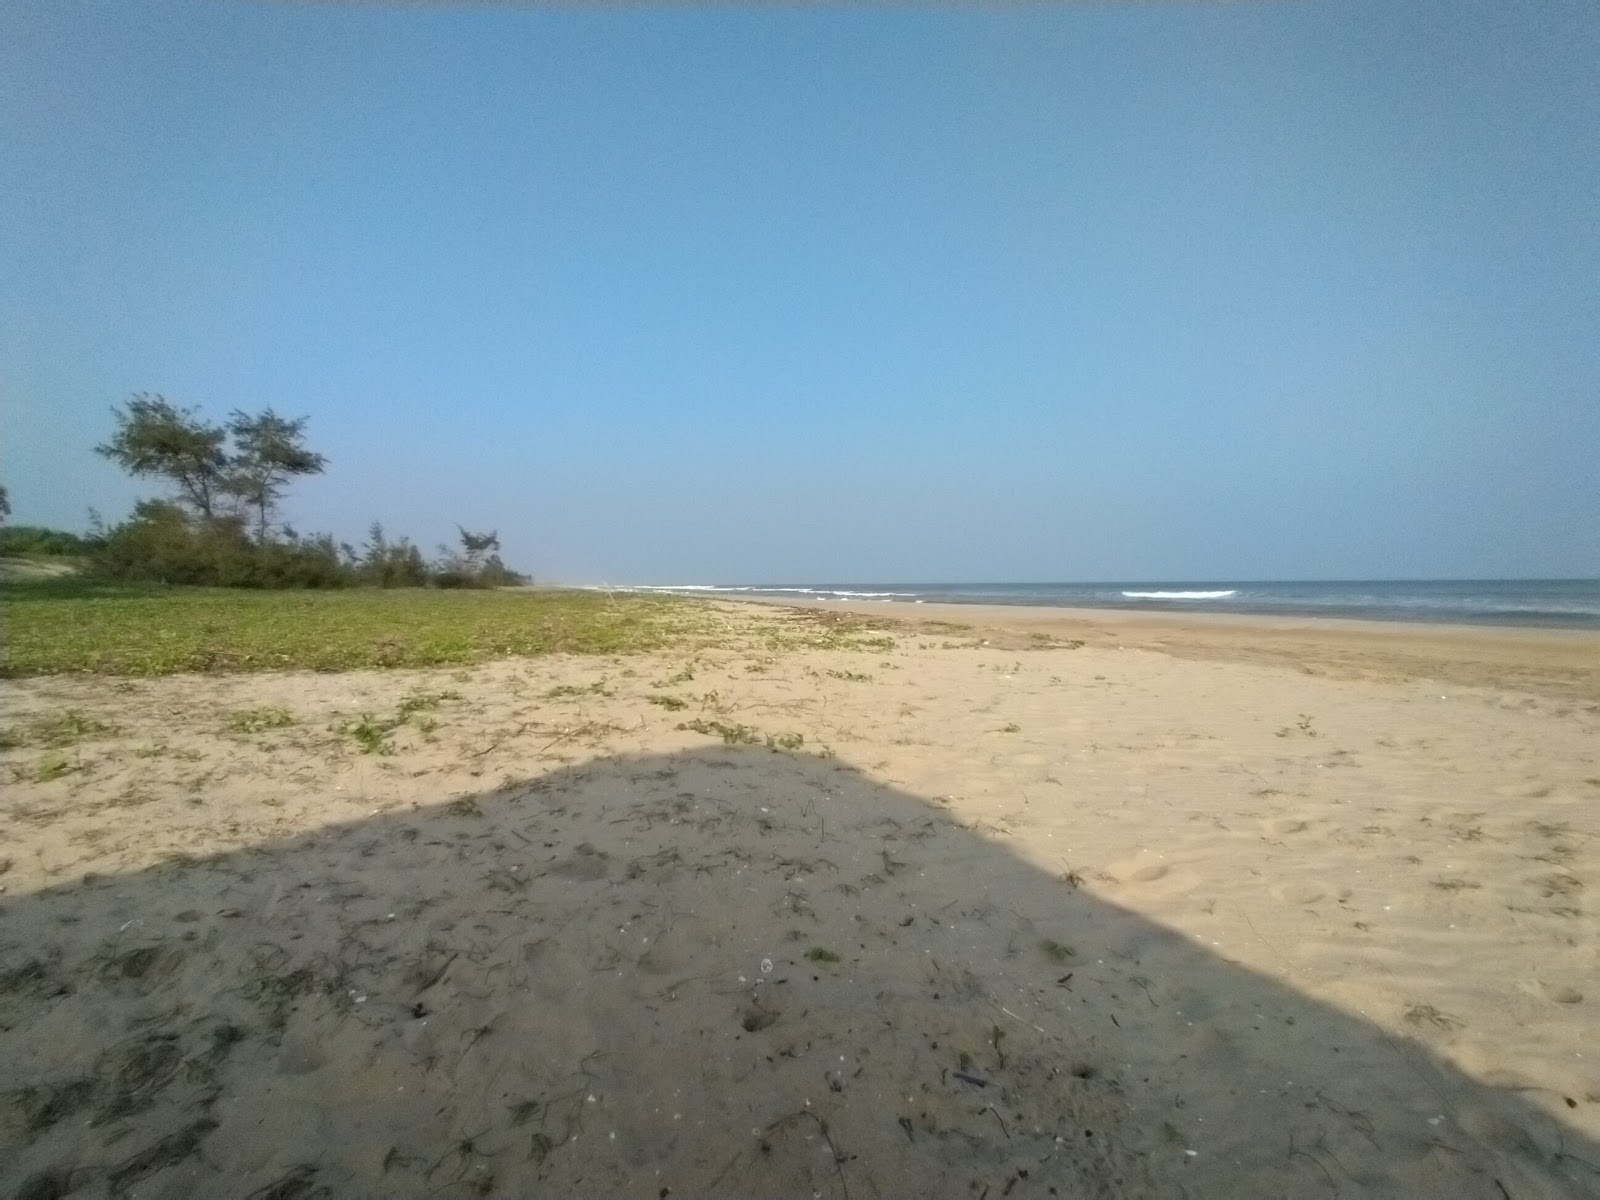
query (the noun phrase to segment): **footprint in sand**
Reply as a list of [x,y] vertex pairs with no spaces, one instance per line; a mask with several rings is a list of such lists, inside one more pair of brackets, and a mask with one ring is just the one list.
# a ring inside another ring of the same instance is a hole
[[1108,866],[1105,872],[1121,883],[1149,882],[1159,880],[1168,874],[1169,868],[1168,864],[1147,856],[1137,856],[1132,858],[1121,860]]
[[1583,993],[1574,986],[1563,984],[1555,984],[1539,980],[1538,991],[1545,999],[1557,1004],[1569,1005],[1581,1003],[1583,999]]
[[1538,781],[1533,781],[1496,787],[1494,791],[1496,795],[1508,798],[1525,798],[1534,799],[1548,797],[1553,790],[1551,785]]
[[1308,822],[1302,819],[1290,817],[1276,817],[1263,822],[1264,829],[1270,834],[1277,836],[1284,836],[1302,832],[1309,828]]
[[639,958],[638,965],[646,973],[658,976],[681,973],[690,967],[707,942],[693,925],[683,923],[679,923],[660,933]]
[[550,874],[582,881],[592,881],[604,878],[608,873],[610,860],[608,855],[587,842],[579,845],[571,856],[558,861],[549,868]]
[[1279,898],[1288,903],[1303,905],[1309,905],[1323,898],[1326,894],[1325,889],[1309,881],[1297,881],[1275,887],[1271,890]]

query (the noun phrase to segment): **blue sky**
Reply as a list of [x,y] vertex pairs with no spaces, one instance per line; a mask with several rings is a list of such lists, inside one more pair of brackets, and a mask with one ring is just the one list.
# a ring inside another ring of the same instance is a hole
[[298,526],[356,538],[373,517],[432,546],[462,525],[499,528],[508,561],[550,579],[626,581],[1325,578],[1600,575],[1600,4],[1374,3],[542,8],[10,2],[0,9],[0,467],[19,520],[81,528],[88,505],[117,518],[143,493],[90,451],[110,431],[109,407],[142,390],[221,415],[237,407],[305,414],[330,472],[297,488],[287,510]]

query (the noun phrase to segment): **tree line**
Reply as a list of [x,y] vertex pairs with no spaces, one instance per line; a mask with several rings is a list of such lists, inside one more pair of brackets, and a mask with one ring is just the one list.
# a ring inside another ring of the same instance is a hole
[[112,578],[214,586],[269,587],[411,586],[488,587],[526,582],[500,559],[497,531],[475,532],[458,527],[459,545],[442,547],[430,561],[408,537],[391,540],[377,521],[360,547],[336,541],[331,534],[302,534],[280,520],[282,500],[295,479],[324,473],[328,460],[305,444],[308,418],[285,418],[269,408],[253,415],[236,409],[224,423],[208,420],[196,409],[178,407],[159,395],[140,393],[113,411],[115,431],[96,451],[137,478],[157,479],[167,484],[167,496],[138,500],[129,518],[109,528],[94,515],[88,536],[32,527],[0,528],[0,553],[72,554],[87,558],[99,573]]

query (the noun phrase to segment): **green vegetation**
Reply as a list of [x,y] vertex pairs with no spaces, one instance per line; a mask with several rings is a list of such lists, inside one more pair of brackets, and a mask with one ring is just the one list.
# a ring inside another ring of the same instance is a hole
[[35,737],[44,745],[55,747],[70,746],[88,738],[110,736],[118,731],[109,724],[75,710],[68,710],[61,714],[39,722],[35,727]]
[[0,556],[42,556],[87,557],[96,547],[91,539],[69,532],[34,526],[0,526]]
[[686,632],[692,623],[688,603],[661,597],[633,596],[607,597],[598,593],[522,590],[357,589],[333,591],[271,591],[117,585],[73,577],[0,583],[0,601],[6,633],[0,675],[12,677],[66,673],[150,676],[186,672],[298,669],[330,670],[470,664],[501,657],[569,653],[615,654],[661,647]]
[[57,779],[75,769],[71,761],[63,754],[56,753],[43,757],[35,767],[33,778],[35,782],[43,783]]
[[669,711],[679,711],[687,708],[687,702],[681,698],[667,694],[651,694],[646,697],[647,701],[652,704],[663,708]]
[[842,960],[838,954],[828,949],[820,947],[814,947],[807,952],[806,957],[813,962],[822,963],[837,963]]
[[615,694],[610,690],[606,689],[603,680],[587,685],[557,685],[544,693],[544,699],[554,699],[571,698],[591,695],[608,696]]
[[770,749],[791,751],[798,750],[804,743],[804,735],[796,733],[764,734],[754,727],[742,724],[698,718],[678,725],[679,730],[696,732],[719,737],[727,745],[764,745]]
[[678,725],[678,729],[720,737],[725,744],[759,744],[761,740],[760,732],[752,726],[698,718]]
[[86,739],[115,736],[119,732],[116,727],[71,708],[53,716],[36,718],[22,727],[9,727],[0,729],[0,750],[16,749],[29,745],[57,748],[71,747]]
[[351,737],[358,745],[362,753],[385,755],[392,753],[393,747],[389,739],[390,733],[402,723],[400,718],[379,719],[369,714],[363,714],[358,718],[338,726],[339,731]]
[[272,729],[287,727],[295,724],[295,718],[289,711],[280,707],[263,707],[238,711],[232,714],[227,723],[228,731],[244,734],[253,734]]
[[437,728],[437,722],[428,717],[418,718],[418,714],[436,709],[447,701],[461,699],[460,694],[452,691],[432,693],[422,692],[412,694],[402,699],[391,717],[379,718],[365,712],[353,720],[335,724],[334,730],[352,738],[363,753],[386,755],[393,753],[394,748],[390,735],[403,725],[411,724],[426,736]]
[[95,516],[89,536],[31,527],[0,530],[0,554],[24,557],[74,557],[101,578],[181,585],[256,588],[329,588],[355,586],[468,588],[505,586],[525,581],[500,560],[498,533],[459,530],[459,547],[442,546],[431,563],[408,538],[391,542],[376,522],[360,550],[327,534],[303,535],[279,520],[281,502],[294,479],[323,473],[328,461],[305,444],[307,418],[284,418],[269,408],[253,415],[236,410],[221,424],[157,395],[139,394],[112,411],[115,425],[111,438],[94,449],[136,478],[161,481],[168,495],[140,500],[127,519],[107,529]]
[[461,694],[453,690],[434,693],[420,692],[412,694],[402,699],[398,707],[398,714],[403,721],[420,712],[436,710],[445,702],[461,699]]

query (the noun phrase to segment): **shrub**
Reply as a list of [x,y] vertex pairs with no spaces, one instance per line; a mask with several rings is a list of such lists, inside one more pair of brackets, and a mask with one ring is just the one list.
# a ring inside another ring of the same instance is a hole
[[95,548],[96,544],[92,539],[71,532],[34,526],[0,526],[0,555],[88,556]]

